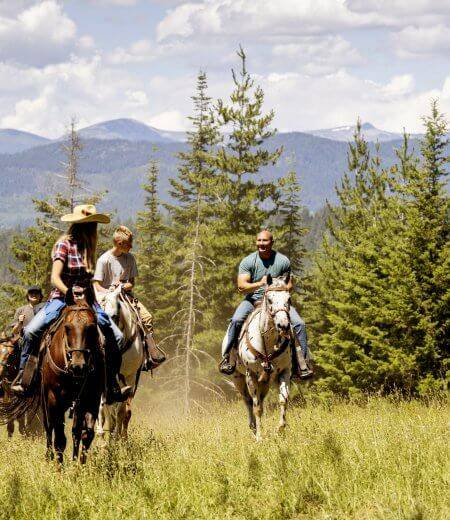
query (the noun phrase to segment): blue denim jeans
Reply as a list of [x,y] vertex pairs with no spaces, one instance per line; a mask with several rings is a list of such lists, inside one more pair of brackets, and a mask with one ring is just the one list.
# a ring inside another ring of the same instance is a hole
[[[244,299],[239,305],[232,317],[228,331],[227,346],[224,352],[229,353],[232,347],[237,345],[237,341],[243,324],[245,320],[254,309],[254,305],[252,301],[248,299]],[[290,309],[290,319],[293,330],[297,338],[305,359],[309,359],[309,353],[306,328],[305,322],[299,315],[295,308],[291,306]]]
[[[21,344],[22,347],[20,365],[20,369],[24,368],[29,356],[33,353],[38,353],[40,342],[43,334],[49,325],[57,319],[66,305],[62,299],[53,299],[46,302],[45,306],[38,312],[27,326],[23,329],[23,336]],[[105,337],[107,348],[120,352],[123,342],[123,336],[121,331],[106,313],[101,308],[98,303],[94,303],[94,309],[97,315],[98,325]]]

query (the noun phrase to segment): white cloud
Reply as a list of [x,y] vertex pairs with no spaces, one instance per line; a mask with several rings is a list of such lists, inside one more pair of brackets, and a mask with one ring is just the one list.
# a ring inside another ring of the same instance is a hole
[[114,65],[122,65],[130,63],[140,63],[152,60],[155,56],[157,51],[152,43],[148,39],[144,39],[135,42],[127,48],[120,47],[116,48],[113,52],[108,54],[107,57],[108,62]]
[[138,0],[87,0],[92,4],[104,5],[123,6],[131,6],[135,5],[140,1]]
[[0,14],[0,60],[31,65],[41,66],[66,59],[76,44],[76,25],[63,11],[61,5],[54,0],[46,0],[30,6],[11,17]]
[[426,56],[439,54],[448,55],[450,51],[450,28],[441,24],[429,27],[420,27],[408,26],[393,36],[397,54],[403,58],[413,58],[421,56]]
[[158,114],[148,120],[149,124],[159,129],[175,131],[182,131],[186,129],[186,119],[180,111],[174,110],[170,110]]
[[337,70],[344,66],[362,65],[364,61],[358,50],[351,46],[351,44],[340,36],[315,37],[306,37],[299,39],[294,43],[286,43],[275,45],[272,49],[272,55],[286,68],[293,67],[307,74],[328,74]]
[[[420,91],[414,90],[414,78],[410,75],[394,76],[386,85],[361,79],[342,70],[336,73],[319,77],[306,76],[298,73],[270,74],[263,78],[261,83],[266,95],[266,108],[274,108],[276,115],[276,124],[281,130],[326,128],[355,122],[358,116],[364,121],[369,121],[380,128],[393,131],[401,131],[404,126],[410,132],[418,132],[422,130],[421,117],[429,112],[429,103],[432,98],[439,98],[442,111],[450,113],[450,77],[448,77],[442,88]],[[285,100],[296,100],[288,103]]]

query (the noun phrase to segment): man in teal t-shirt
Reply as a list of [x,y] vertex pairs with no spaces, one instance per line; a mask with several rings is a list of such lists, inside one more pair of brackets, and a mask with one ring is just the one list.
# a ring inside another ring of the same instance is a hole
[[[244,258],[239,265],[238,280],[238,289],[240,293],[247,295],[237,308],[233,316],[229,327],[226,347],[219,369],[222,373],[229,375],[233,373],[235,368],[230,362],[230,353],[232,348],[236,347],[240,331],[245,320],[254,308],[255,302],[263,298],[268,273],[275,278],[291,272],[290,260],[284,255],[272,249],[273,243],[273,234],[267,230],[263,230],[257,236],[257,251]],[[305,359],[309,358],[305,323],[300,317],[295,309],[291,305],[290,312],[290,320]],[[300,378],[309,378],[313,372],[308,368],[300,371]],[[292,276],[288,284],[289,291],[293,288]]]

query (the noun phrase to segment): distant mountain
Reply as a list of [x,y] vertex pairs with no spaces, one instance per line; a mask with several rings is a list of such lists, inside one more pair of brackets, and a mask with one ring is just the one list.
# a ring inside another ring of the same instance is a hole
[[[346,126],[341,126],[333,128],[308,131],[307,133],[315,136],[338,141],[343,141],[347,142],[352,141],[355,129],[355,125],[350,125]],[[362,133],[368,142],[387,142],[402,139],[402,134],[380,130],[370,123],[366,122],[361,125]],[[417,139],[420,135],[415,135],[410,136]]]
[[0,154],[12,154],[26,150],[39,145],[45,144],[50,142],[50,139],[45,138],[38,135],[13,129],[0,129]]
[[154,143],[181,142],[185,140],[185,134],[182,132],[173,132],[164,130],[160,130],[133,119],[127,119],[118,119],[102,122],[79,130],[80,137],[84,139],[95,139],[110,140],[121,139],[131,141],[146,141]]
[[[160,163],[159,196],[164,201],[169,201],[169,177],[175,177],[178,163],[177,153],[186,149],[186,144],[177,142],[159,142],[156,151],[152,152],[152,143],[144,141],[92,139],[85,139],[79,166],[80,174],[93,190],[108,190],[101,208],[109,212],[116,210],[120,219],[133,217],[142,209],[145,195],[141,187],[144,180],[147,163],[152,154]],[[312,211],[322,207],[326,200],[336,201],[335,188],[347,166],[347,143],[322,138],[300,132],[278,133],[268,141],[269,149],[284,146],[284,153],[276,166],[269,166],[260,174],[268,179],[277,179],[293,168],[298,172],[302,188],[303,203]],[[60,175],[64,158],[60,142],[54,142],[12,155],[0,155],[0,225],[29,224],[34,218],[31,197],[43,197],[62,188]],[[401,140],[381,143],[380,155],[384,164],[391,165],[395,159],[394,148],[401,146]],[[417,149],[417,143],[413,140],[410,144]]]

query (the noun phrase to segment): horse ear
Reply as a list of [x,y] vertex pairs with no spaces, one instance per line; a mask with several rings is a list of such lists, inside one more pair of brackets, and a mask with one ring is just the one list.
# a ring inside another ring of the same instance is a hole
[[268,286],[272,285],[273,279],[272,280],[272,275],[269,273],[267,276],[267,284]]
[[284,281],[286,285],[289,283],[291,277],[291,273],[290,272],[286,273],[286,274],[284,278]]

